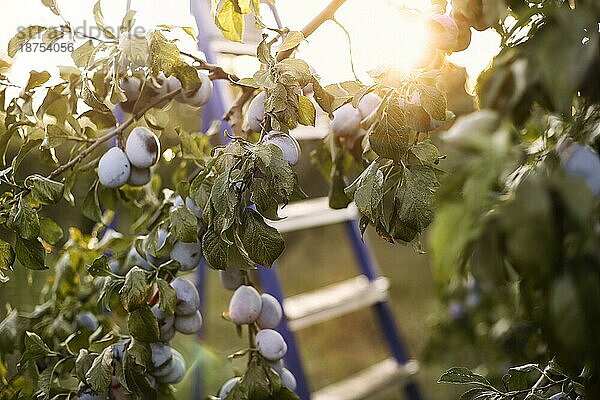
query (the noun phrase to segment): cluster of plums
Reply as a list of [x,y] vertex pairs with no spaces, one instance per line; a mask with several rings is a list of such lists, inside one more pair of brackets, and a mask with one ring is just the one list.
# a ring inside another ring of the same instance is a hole
[[[151,178],[150,168],[158,161],[160,154],[160,142],[154,133],[144,127],[135,127],[129,135],[124,150],[118,147],[111,148],[101,157],[98,167],[98,176],[101,184],[106,187],[117,188],[127,184],[134,186],[142,186],[148,183]],[[146,86],[151,92],[152,97],[161,97],[178,90],[182,91],[175,97],[176,101],[195,107],[200,107],[206,104],[212,95],[213,83],[205,73],[197,72],[202,85],[196,90],[183,90],[180,80],[172,75],[168,77],[161,73],[156,79],[146,79]],[[131,112],[139,99],[144,85],[142,79],[136,76],[121,78],[120,85],[127,100],[121,104],[121,109],[126,112]],[[171,100],[165,100],[156,105],[163,108]]]
[[[157,305],[153,306],[152,310],[158,322],[160,337],[158,342],[150,343],[151,355],[151,365],[148,371],[147,378],[151,386],[157,388],[159,384],[176,384],[183,379],[186,369],[183,356],[169,345],[176,332],[187,334],[196,334],[202,327],[202,317],[199,310],[200,300],[196,287],[190,282],[182,278],[176,278],[171,284],[175,291],[177,299],[176,309],[174,315],[168,315],[161,311]],[[117,360],[122,360],[129,344],[129,339],[122,339],[113,346],[113,357]],[[86,397],[87,400],[95,399],[95,397]]]
[[176,292],[177,300],[177,306],[173,315],[168,315],[162,312],[157,305],[153,306],[152,310],[157,319],[160,333],[160,340],[164,342],[170,341],[174,336],[176,331],[187,335],[197,333],[200,329],[202,325],[202,317],[199,310],[200,304],[200,298],[197,289],[193,283],[183,278],[177,278],[170,283]]
[[[237,325],[255,324],[259,329],[255,339],[256,348],[261,356],[266,360],[280,377],[282,385],[293,391],[296,389],[296,380],[293,374],[284,366],[283,359],[287,351],[287,345],[281,334],[275,330],[282,318],[283,314],[282,307],[276,298],[269,294],[260,294],[254,287],[242,284],[241,273],[237,270],[233,269],[221,272],[221,281],[224,287],[234,292],[229,305],[228,318]],[[241,377],[234,377],[225,382],[221,388],[219,394],[219,399],[225,399],[229,393],[241,379]]]
[[[162,72],[154,79],[146,79],[144,84],[143,78],[135,76],[121,78],[120,85],[127,100],[119,105],[124,112],[132,112],[136,103],[139,99],[144,87],[148,89],[152,97],[161,97],[178,90],[182,89],[182,85],[179,79],[172,75],[167,78]],[[201,107],[207,103],[212,95],[213,87],[212,82],[206,74],[198,71],[198,76],[201,82],[201,86],[196,90],[183,90],[174,98],[177,102],[195,107]],[[162,108],[168,104],[170,100],[166,100],[156,105]]]
[[[135,246],[131,247],[128,254],[121,263],[117,260],[111,261],[109,265],[112,272],[116,274],[123,275],[127,273],[133,266],[137,266],[147,271],[153,271],[157,267],[171,260],[178,262],[180,271],[190,271],[196,268],[200,263],[202,256],[202,248],[199,240],[192,242],[183,242],[171,238],[167,230],[163,229],[158,229],[157,234],[157,241],[156,248],[159,249],[163,248],[169,239],[172,246],[168,256],[160,257],[153,256],[147,250],[143,257]],[[202,218],[202,211],[189,196],[184,200],[178,196],[173,202],[172,211],[180,207],[185,207],[190,211],[198,218]]]
[[170,284],[175,290],[177,298],[177,303],[174,315],[165,314],[156,305],[152,307],[152,311],[156,317],[159,325],[160,341],[150,344],[152,353],[152,366],[149,372],[149,381],[164,384],[176,384],[184,378],[186,368],[184,359],[181,354],[171,347],[169,343],[177,332],[189,335],[197,333],[202,328],[202,317],[199,310],[200,304],[200,297],[194,284],[184,278],[177,278]]
[[125,145],[125,151],[118,147],[112,147],[100,158],[98,166],[98,177],[101,184],[106,187],[111,188],[117,188],[127,184],[134,186],[142,186],[148,183],[151,178],[151,172],[150,168],[157,163],[160,155],[160,142],[155,134],[145,127],[136,127],[130,132]]

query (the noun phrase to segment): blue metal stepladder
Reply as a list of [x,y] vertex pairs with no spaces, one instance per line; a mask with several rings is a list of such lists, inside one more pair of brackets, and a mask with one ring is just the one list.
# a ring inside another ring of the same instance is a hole
[[[279,211],[285,219],[271,223],[283,233],[339,223],[343,223],[360,271],[357,277],[312,292],[285,298],[275,267],[269,268],[259,267],[259,279],[264,291],[274,296],[284,307],[284,317],[277,329],[283,336],[289,348],[285,359],[287,368],[295,375],[298,384],[296,392],[302,400],[359,400],[402,381],[407,400],[421,400],[420,390],[412,378],[418,370],[418,362],[410,359],[392,314],[387,298],[388,280],[380,276],[370,251],[363,241],[357,222],[359,216],[357,208],[352,204],[346,209],[336,210],[329,209],[327,198],[318,198],[291,204]],[[295,337],[293,332],[367,307],[372,307],[388,347],[391,357],[338,383],[332,384],[312,393],[305,373]],[[191,0],[191,11],[198,28],[198,46],[205,54],[208,62],[217,63],[217,53],[213,48],[210,36],[207,32],[212,26],[207,5],[203,0]],[[209,103],[203,109],[203,131],[207,130],[212,120],[221,118],[227,109],[224,97],[226,81],[215,82],[213,95]],[[204,293],[206,267],[202,263],[197,270],[197,283],[200,294]],[[201,399],[201,375],[197,377],[194,399]],[[275,7],[269,4],[275,20],[281,29],[280,19]],[[319,137],[313,133],[301,136]],[[203,307],[206,300],[202,299]]]

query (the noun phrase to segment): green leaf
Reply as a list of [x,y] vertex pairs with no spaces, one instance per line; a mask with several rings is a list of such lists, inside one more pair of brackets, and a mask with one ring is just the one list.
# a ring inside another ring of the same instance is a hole
[[429,165],[433,164],[437,162],[439,156],[439,152],[436,146],[429,141],[423,141],[411,146],[410,151],[414,156],[418,158],[421,163]]
[[[55,371],[59,361],[58,359],[51,359],[45,369],[39,374],[38,379],[38,385],[39,389],[43,395],[43,399],[47,400],[50,398],[50,394],[52,387],[53,378],[55,377]],[[37,398],[41,398],[39,395]]]
[[57,182],[36,174],[26,178],[25,183],[26,187],[31,190],[31,195],[40,203],[48,205],[55,204],[62,199],[64,190],[64,183]]
[[49,268],[45,264],[45,249],[38,240],[28,240],[20,238],[17,238],[15,244],[15,249],[16,257],[23,266],[29,269],[36,270],[44,270]]
[[284,51],[289,50],[296,48],[299,44],[305,40],[304,34],[299,31],[290,31],[286,36],[282,44],[279,49],[279,53]]
[[98,181],[93,186],[87,193],[82,206],[82,212],[84,216],[95,222],[102,222],[102,211],[100,207],[98,193]]
[[251,193],[251,201],[255,204],[257,209],[262,215],[271,220],[279,220],[278,209],[279,204],[272,194],[271,190],[271,186],[264,178],[254,178],[251,183],[250,189]]
[[127,349],[127,355],[137,364],[147,368],[151,368],[152,352],[149,343],[139,341],[134,339],[132,340]]
[[335,100],[335,97],[321,86],[317,79],[313,75],[312,80],[314,94],[314,98],[322,109],[329,114],[330,118],[333,118],[332,112],[336,109],[332,107]]
[[197,231],[197,226],[198,222],[196,216],[186,207],[179,207],[170,213],[170,231],[175,239],[185,242],[196,242],[198,238]]
[[120,28],[120,34],[125,34],[123,33],[129,32],[135,23],[135,17],[136,11],[132,10],[128,10],[122,20],[122,22]]
[[103,350],[102,353],[95,358],[90,368],[86,373],[86,382],[92,389],[94,391],[98,393],[104,393],[108,388],[112,380],[113,370],[112,362],[113,362],[113,346],[109,346]]
[[275,59],[271,53],[271,46],[268,40],[268,35],[262,34],[262,39],[257,48],[257,57],[260,62],[265,65],[270,66],[275,63]]
[[54,220],[44,217],[40,217],[40,232],[39,236],[45,241],[50,244],[54,245],[60,241],[63,237],[64,233],[61,227]]
[[218,175],[213,184],[210,195],[211,203],[215,210],[215,214],[213,223],[216,231],[220,234],[224,232],[231,227],[234,221],[234,211],[237,201],[235,194],[230,188],[229,179],[229,171],[226,171]]
[[13,171],[17,171],[19,168],[22,162],[30,151],[39,146],[40,146],[44,139],[33,139],[35,140],[30,140],[19,149],[17,156],[13,159],[12,164]]
[[59,29],[55,28],[48,28],[42,37],[42,41],[43,41],[45,45],[50,46],[57,42],[65,36],[65,32]]
[[159,330],[158,323],[155,316],[148,305],[143,305],[130,312],[127,322],[128,329],[130,333],[134,338],[143,342],[153,343],[159,340]]
[[431,120],[430,116],[421,105],[417,105],[409,103],[404,104],[405,120],[406,124],[409,128],[419,132],[425,132],[430,131],[432,127]]
[[374,128],[372,132],[369,136],[370,148],[381,157],[391,159],[397,162],[400,162],[410,147],[409,130],[405,121],[403,112],[397,102],[392,100],[385,109],[384,115]]
[[50,79],[51,75],[46,71],[39,72],[35,71],[31,71],[29,79],[24,90],[26,92],[38,87],[45,83]]
[[439,120],[445,120],[446,116],[447,102],[444,93],[435,87],[421,84],[422,85],[418,85],[418,93],[419,91],[421,105],[426,112],[434,119]]
[[163,312],[168,315],[173,315],[177,304],[177,298],[175,290],[169,283],[164,280],[159,278],[157,280],[157,284],[159,292],[159,309]]
[[227,266],[227,251],[229,246],[226,242],[222,240],[220,234],[217,233],[210,229],[203,235],[202,243],[203,256],[210,266],[216,269],[226,270]]
[[480,400],[493,399],[497,393],[486,388],[475,387],[477,388],[473,388],[462,394],[459,400]]
[[53,353],[51,349],[48,346],[36,333],[32,332],[26,331],[24,340],[25,350],[19,362],[22,365],[29,361],[33,361],[41,359]]
[[348,196],[353,196],[354,201],[361,214],[369,218],[370,221],[375,224],[379,214],[377,210],[384,194],[383,189],[384,178],[383,173],[379,168],[378,162],[372,162],[369,166],[346,191]]
[[297,81],[298,86],[303,87],[310,83],[312,79],[312,75],[310,70],[310,66],[304,61],[299,59],[288,58],[283,60],[276,64],[276,68],[279,73],[291,76]]
[[405,168],[403,178],[401,183],[398,187],[395,195],[396,207],[396,218],[391,219],[395,222],[394,237],[408,242],[412,240],[428,226],[433,219],[434,194],[439,184],[433,168],[423,166],[410,169]]
[[145,271],[135,265],[127,274],[125,278],[125,282],[119,293],[120,295],[121,302],[126,310],[131,311],[142,305],[146,305],[151,288],[147,281],[147,279]]
[[60,12],[57,5],[56,0],[41,0],[43,5],[47,7],[56,15],[60,16]]
[[93,11],[95,21],[97,26],[108,38],[112,39],[116,39],[115,34],[111,30],[107,28],[101,8],[101,1],[99,0],[94,4]]
[[41,26],[31,26],[24,28],[17,33],[9,42],[7,52],[10,57],[14,57],[19,50],[28,42],[33,38],[47,29]]
[[274,228],[266,224],[262,216],[252,209],[245,209],[240,230],[240,238],[250,257],[256,263],[266,267],[270,267],[283,251],[285,246],[284,241],[280,233]]
[[121,36],[119,43],[120,52],[119,59],[120,63],[124,65],[129,65],[133,69],[144,67],[147,65],[149,59],[150,51],[148,41],[144,36],[129,35],[125,33],[126,36]]
[[298,122],[303,125],[308,126],[315,126],[316,114],[316,110],[311,100],[308,97],[300,95],[298,101]]
[[229,40],[237,42],[241,42],[242,40],[244,29],[244,18],[242,14],[236,11],[236,8],[232,0],[226,0],[216,17],[216,24],[221,29],[223,36]]
[[34,209],[26,198],[21,198],[16,206],[11,209],[9,219],[7,223],[8,227],[16,232],[22,239],[32,240],[37,238],[40,232],[40,227],[39,218],[36,210]]
[[111,275],[111,271],[110,271],[108,258],[104,254],[93,261],[92,264],[87,267],[87,271],[94,277],[109,276]]
[[80,381],[85,381],[85,376],[86,372],[90,369],[96,356],[89,353],[88,349],[82,348],[79,352],[75,362],[75,371],[77,376]]
[[11,245],[7,242],[1,239],[0,240],[0,283],[6,280],[4,272],[12,269],[13,265],[15,261],[15,253]]
[[71,56],[76,66],[83,68],[87,67],[91,61],[96,51],[96,49],[92,41],[93,40],[88,40],[83,44],[73,51]]
[[437,383],[464,384],[475,384],[487,387],[492,387],[489,381],[484,377],[471,371],[470,369],[462,367],[453,367],[442,374]]

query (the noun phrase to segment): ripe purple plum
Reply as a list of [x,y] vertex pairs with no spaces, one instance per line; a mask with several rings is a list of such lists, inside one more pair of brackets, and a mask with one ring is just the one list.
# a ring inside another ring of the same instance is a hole
[[251,130],[255,132],[261,132],[262,130],[261,124],[262,124],[264,119],[265,113],[265,105],[264,107],[266,92],[262,91],[257,95],[256,95],[250,103],[247,110],[246,117],[248,125]]
[[160,154],[160,142],[155,134],[145,127],[137,127],[132,130],[127,139],[125,152],[129,160],[133,166],[141,169],[150,167],[158,161]]
[[260,295],[254,287],[245,285],[239,287],[234,293],[230,301],[229,308],[229,317],[236,325],[249,324],[254,323],[259,317],[262,305],[262,300]]
[[287,344],[279,332],[271,329],[263,329],[258,332],[256,336],[256,345],[260,354],[266,359],[271,361],[275,361],[283,358],[287,352]]
[[175,289],[177,298],[177,304],[175,312],[177,316],[184,315],[190,315],[196,313],[200,305],[200,298],[195,285],[188,280],[181,278],[177,278],[171,282],[171,286]]
[[197,333],[201,329],[203,321],[200,311],[196,311],[196,312],[190,315],[180,315],[176,316],[174,326],[176,330],[182,333],[187,335]]
[[288,134],[282,132],[276,131],[271,131],[262,138],[262,143],[267,144],[272,144],[278,147],[282,151],[283,155],[283,159],[290,164],[293,165],[297,164],[300,159],[301,153],[301,149],[299,144],[295,138]]
[[270,294],[265,293],[261,295],[262,305],[260,313],[257,322],[260,328],[264,329],[268,328],[273,329],[277,327],[282,318],[283,313],[282,308],[278,300]]
[[170,255],[171,259],[179,263],[182,271],[188,271],[194,269],[199,263],[201,259],[202,255],[202,251],[200,243],[198,242],[187,243],[187,242],[176,241],[173,245]]
[[356,137],[360,132],[361,124],[361,116],[360,111],[352,106],[353,105],[349,103],[342,106],[333,112],[334,117],[330,124],[331,129],[334,135],[338,137]]
[[123,186],[129,178],[131,170],[131,164],[125,152],[117,147],[112,147],[101,157],[98,166],[98,177],[101,184],[106,187],[111,188],[117,188]]

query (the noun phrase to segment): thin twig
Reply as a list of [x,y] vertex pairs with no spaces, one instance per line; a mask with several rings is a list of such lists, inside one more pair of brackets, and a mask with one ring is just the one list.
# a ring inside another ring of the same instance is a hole
[[356,73],[355,68],[354,62],[353,49],[351,37],[349,31],[334,17],[331,18],[332,23],[333,22],[340,27],[345,34],[347,38],[349,50],[349,53],[350,61],[352,72],[356,80],[356,81],[361,82]]
[[204,60],[198,57],[186,52],[182,51],[179,53],[192,59],[199,64],[198,68],[209,71],[209,78],[212,80],[216,80],[220,79],[227,80],[234,82],[236,82],[240,79],[234,74],[228,73],[221,68],[220,66],[208,63]]

